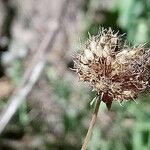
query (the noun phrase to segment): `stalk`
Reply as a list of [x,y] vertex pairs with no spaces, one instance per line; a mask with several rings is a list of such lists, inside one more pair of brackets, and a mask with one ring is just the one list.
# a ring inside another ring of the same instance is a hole
[[87,146],[91,136],[93,128],[96,122],[98,112],[101,101],[100,97],[98,97],[94,110],[94,112],[91,120],[90,125],[88,129],[87,133],[82,146],[81,150],[86,150]]

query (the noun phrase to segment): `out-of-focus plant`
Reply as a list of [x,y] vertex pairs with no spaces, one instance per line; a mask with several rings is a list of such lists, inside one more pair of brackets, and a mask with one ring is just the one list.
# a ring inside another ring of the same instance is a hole
[[127,39],[133,44],[146,43],[150,44],[149,42],[150,34],[150,27],[149,29],[150,23],[150,4],[149,6],[150,1],[148,0],[140,1],[142,0],[126,0],[126,2],[122,2],[122,0],[116,0],[116,2],[114,6],[113,11],[117,11],[118,13],[118,17],[117,22],[119,26],[127,32]]
[[[20,60],[14,60],[11,64],[8,70],[8,73],[11,79],[11,80],[14,85],[18,85],[19,81],[20,82],[22,74],[22,63],[21,65]],[[27,103],[25,102],[22,104],[21,105],[19,109],[18,108],[19,122],[23,125],[27,125],[29,121],[29,120],[27,112]]]

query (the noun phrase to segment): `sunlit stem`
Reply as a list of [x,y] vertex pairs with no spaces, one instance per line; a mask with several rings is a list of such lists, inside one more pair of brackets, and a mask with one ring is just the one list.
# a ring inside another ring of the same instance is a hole
[[86,150],[87,146],[91,136],[92,132],[92,130],[96,122],[98,112],[101,101],[101,98],[99,97],[98,96],[97,100],[94,111],[91,122],[90,121],[90,125],[87,132],[86,136],[84,140],[84,142],[82,146],[81,150]]

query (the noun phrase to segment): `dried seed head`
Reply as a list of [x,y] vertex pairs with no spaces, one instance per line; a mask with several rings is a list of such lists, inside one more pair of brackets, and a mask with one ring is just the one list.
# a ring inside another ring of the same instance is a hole
[[146,49],[142,44],[137,47],[130,47],[124,44],[123,43],[121,37],[118,33],[114,33],[110,28],[107,30],[102,29],[101,33],[96,36],[91,37],[86,43],[83,48],[81,52],[77,55],[75,59],[75,63],[74,67],[79,76],[80,80],[91,83],[92,87],[97,91],[98,95],[103,94],[102,99],[106,104],[108,108],[110,108],[113,100],[118,100],[121,102],[124,100],[134,100],[138,95],[138,94],[142,92],[150,87],[150,49]]

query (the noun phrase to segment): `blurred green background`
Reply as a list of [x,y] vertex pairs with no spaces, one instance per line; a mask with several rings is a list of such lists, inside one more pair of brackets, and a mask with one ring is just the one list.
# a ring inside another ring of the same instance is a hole
[[[94,105],[91,106],[90,103],[97,93],[92,92],[90,87],[85,84],[79,83],[77,79],[78,77],[74,72],[69,69],[73,64],[72,59],[73,51],[67,48],[66,53],[69,58],[65,61],[67,68],[65,69],[66,73],[62,75],[59,74],[57,69],[50,63],[47,64],[42,74],[42,78],[37,85],[38,90],[33,91],[27,102],[23,103],[20,107],[17,112],[0,137],[0,149],[14,149],[61,150],[78,150],[81,146],[87,131],[92,114]],[[114,102],[110,111],[108,111],[103,103],[101,104],[98,118],[90,141],[88,146],[88,150],[150,150],[150,95],[148,90],[146,93],[141,94],[137,100],[138,105],[132,101],[123,102],[121,107],[118,102]],[[101,0],[83,0],[81,7],[81,15],[83,18],[80,23],[82,27],[77,38],[81,37],[80,40],[74,41],[76,48],[88,38],[88,31],[91,35],[95,35],[98,31],[100,27],[112,27],[113,30],[117,31],[121,34],[126,33],[123,38],[127,40],[130,45],[135,45],[145,43],[147,47],[150,46],[150,0]],[[23,67],[22,59],[19,58],[12,61],[12,62],[9,66],[9,70],[4,72],[6,77],[8,72],[9,74],[10,83],[14,86],[18,85],[21,79],[24,70]],[[0,110],[4,109],[9,96],[0,101]],[[40,100],[45,102],[47,104],[41,106]],[[39,102],[31,99],[38,99],[39,96]],[[45,88],[45,81],[47,86]],[[59,61],[58,64],[63,62]]]

